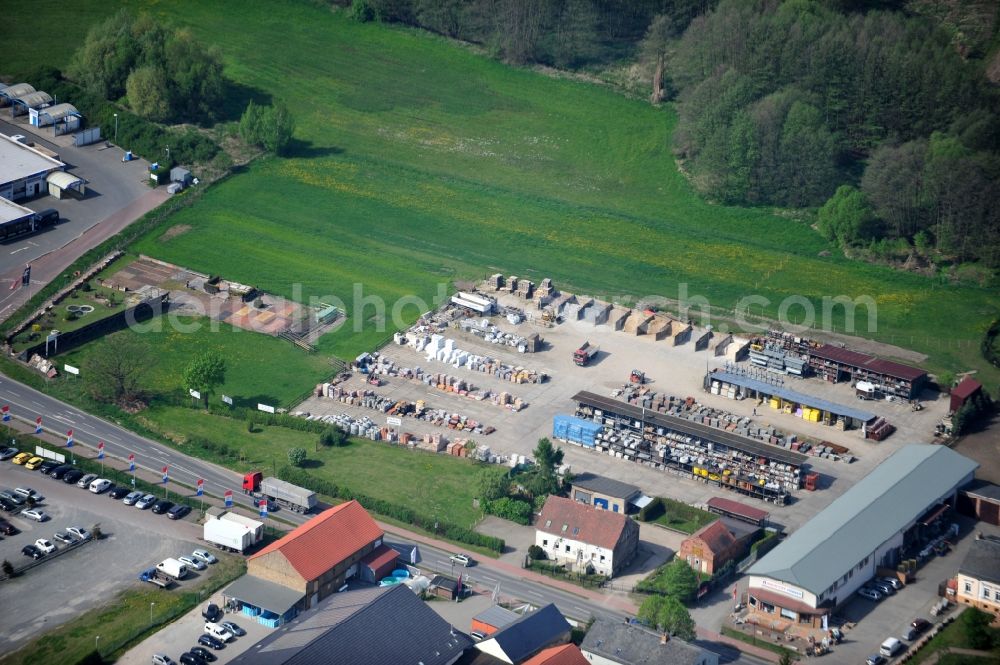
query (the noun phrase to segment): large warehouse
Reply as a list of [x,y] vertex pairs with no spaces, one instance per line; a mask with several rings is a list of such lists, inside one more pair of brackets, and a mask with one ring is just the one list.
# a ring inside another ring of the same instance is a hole
[[972,481],[979,464],[947,448],[930,445],[907,445],[895,453],[749,569],[749,604],[756,611],[775,615],[815,627],[822,627],[834,610],[845,602],[881,568],[892,568],[942,530],[948,509],[955,506],[957,490]]
[[47,155],[8,136],[0,134],[0,197],[13,201],[32,198],[47,193],[46,177],[52,172],[65,170],[65,164]]

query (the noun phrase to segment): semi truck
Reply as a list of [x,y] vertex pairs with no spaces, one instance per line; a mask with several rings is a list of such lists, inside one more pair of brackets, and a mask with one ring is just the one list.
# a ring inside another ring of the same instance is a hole
[[263,539],[264,531],[264,523],[250,519],[234,513],[227,512],[217,517],[209,517],[204,525],[203,538],[221,549],[234,552],[244,553],[259,543]]
[[138,579],[141,581],[150,583],[160,587],[161,588],[169,588],[173,583],[174,579],[168,575],[154,568],[150,568],[140,572]]
[[187,575],[188,570],[186,565],[177,559],[173,558],[168,558],[156,565],[156,570],[167,575],[172,578],[178,580],[184,579]]
[[581,366],[586,366],[595,357],[598,352],[599,348],[597,345],[593,345],[588,341],[587,341],[574,352],[573,359],[576,365]]
[[312,510],[317,502],[315,493],[309,490],[276,478],[265,478],[261,471],[253,471],[245,474],[243,482],[243,492],[259,498],[265,498],[282,507],[287,508],[295,512],[306,513]]

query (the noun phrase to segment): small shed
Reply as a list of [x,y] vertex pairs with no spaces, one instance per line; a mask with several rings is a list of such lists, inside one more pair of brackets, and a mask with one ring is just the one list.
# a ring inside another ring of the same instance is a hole
[[982,384],[971,377],[967,376],[951,391],[950,400],[950,410],[955,413],[964,406],[966,402],[982,390]]
[[191,184],[193,178],[190,171],[182,167],[173,167],[170,171],[170,182],[180,183],[185,186],[187,186]]
[[68,195],[75,198],[83,198],[86,193],[86,181],[82,178],[64,171],[54,171],[46,176],[47,187],[50,195],[58,199],[62,199]]
[[458,597],[460,590],[460,581],[441,575],[435,575],[432,579],[428,589],[429,593],[437,597],[449,600],[454,600]]

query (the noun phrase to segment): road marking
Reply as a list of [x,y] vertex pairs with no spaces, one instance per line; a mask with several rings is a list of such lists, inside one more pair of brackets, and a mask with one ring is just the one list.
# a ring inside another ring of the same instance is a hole
[[535,596],[539,598],[544,598],[541,594],[535,591],[531,590],[525,590],[524,593]]
[[30,249],[30,247],[26,246],[10,252],[11,255],[16,254],[16,253]]
[[497,581],[496,579],[483,575],[481,579],[491,582],[496,583]]

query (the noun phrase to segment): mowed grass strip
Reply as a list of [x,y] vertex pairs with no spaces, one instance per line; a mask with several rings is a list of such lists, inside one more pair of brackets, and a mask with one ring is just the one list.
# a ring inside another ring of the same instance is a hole
[[[311,474],[372,497],[411,507],[416,512],[470,528],[483,516],[473,505],[475,464],[467,459],[409,449],[380,442],[353,440],[348,446],[331,448],[317,447],[318,435],[284,428],[258,425],[253,433],[248,432],[245,422],[216,416],[183,407],[154,406],[139,415],[139,422],[173,441],[181,452],[220,463],[240,472],[259,469],[272,476],[274,469],[288,464],[287,452],[290,447],[302,447],[308,452],[304,468]],[[235,455],[224,460],[216,453],[185,443],[196,439],[207,440],[230,447]]]

